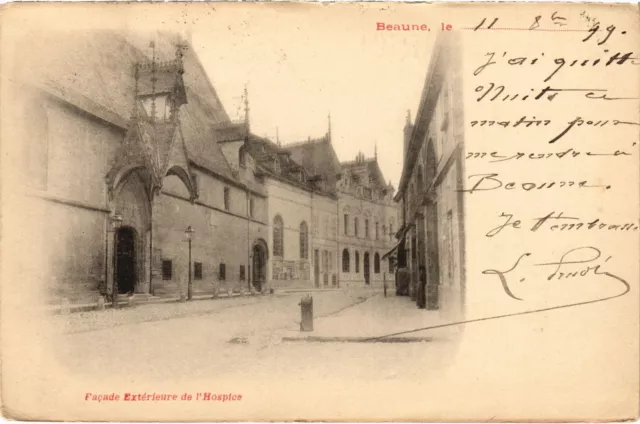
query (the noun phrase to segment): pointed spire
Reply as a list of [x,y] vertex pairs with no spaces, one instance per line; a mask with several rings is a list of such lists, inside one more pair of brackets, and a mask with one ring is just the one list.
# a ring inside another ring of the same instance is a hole
[[327,136],[329,141],[331,141],[332,134],[331,121],[331,115],[329,111],[328,116],[328,129]]
[[138,119],[138,109],[137,104],[139,92],[139,65],[137,62],[134,66],[134,83],[135,81],[134,90],[133,103],[132,118],[136,119],[137,117]]
[[411,113],[410,109],[407,110],[406,121],[406,126],[411,125]]
[[153,39],[150,43],[150,47],[152,48],[152,61],[151,65],[152,69],[151,78],[152,91],[151,95],[152,97],[151,112],[151,116],[152,124],[155,125],[156,117],[156,109],[155,96],[156,92],[155,91],[157,78],[156,75],[156,57],[155,42]]
[[246,83],[245,85],[244,92],[244,96],[245,116],[245,125],[248,132],[250,128],[249,112],[250,110],[249,106],[248,91]]
[[276,141],[278,146],[282,146],[281,145],[279,137],[279,129],[280,128],[276,127]]
[[175,48],[176,48],[175,52],[175,56],[176,62],[178,66],[178,72],[182,74],[184,73],[184,66],[183,62],[184,50],[188,49],[188,44],[186,44],[183,38],[178,34],[176,40]]
[[377,162],[377,140],[374,144],[374,158]]

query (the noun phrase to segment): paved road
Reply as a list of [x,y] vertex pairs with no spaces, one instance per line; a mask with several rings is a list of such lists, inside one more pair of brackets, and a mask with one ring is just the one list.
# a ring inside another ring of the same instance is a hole
[[[402,344],[324,343],[282,342],[280,337],[298,326],[300,293],[283,296],[247,300],[232,307],[223,302],[208,310],[201,304],[199,314],[179,317],[178,308],[175,317],[142,322],[139,316],[148,316],[143,307],[127,312],[139,320],[122,319],[119,326],[86,328],[81,332],[62,335],[54,350],[61,371],[66,375],[64,396],[74,399],[83,396],[85,391],[139,390],[143,391],[216,390],[240,392],[246,397],[241,406],[189,404],[189,409],[156,405],[157,419],[185,419],[185,412],[205,419],[324,418],[356,419],[367,417],[381,419],[405,419],[451,417],[480,419],[529,417],[540,420],[551,415],[573,417],[578,409],[586,419],[594,415],[616,417],[616,412],[638,401],[624,396],[637,387],[638,377],[625,372],[637,359],[637,348],[630,347],[622,333],[605,344],[593,343],[593,334],[617,334],[618,308],[635,306],[636,299],[629,298],[614,305],[603,304],[465,325],[461,337],[453,340]],[[316,314],[330,316],[326,321],[335,323],[344,318],[344,326],[353,326],[366,321],[373,311],[387,312],[400,321],[406,308],[415,309],[409,301],[381,302],[379,297],[360,303],[368,295],[361,292],[327,292],[314,294]],[[115,419],[118,408],[100,409],[103,419]],[[75,323],[65,329],[83,327]]]

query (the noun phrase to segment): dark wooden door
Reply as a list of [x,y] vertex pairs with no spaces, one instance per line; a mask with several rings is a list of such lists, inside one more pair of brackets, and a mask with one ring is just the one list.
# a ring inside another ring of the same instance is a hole
[[253,250],[252,265],[253,268],[252,273],[252,283],[256,290],[261,291],[261,290],[266,278],[266,262],[265,258],[266,254],[264,250],[261,246],[256,245]]
[[116,257],[117,263],[117,272],[118,292],[121,294],[133,292],[137,281],[136,243],[136,233],[131,227],[123,227],[118,230],[117,235],[117,253]]
[[320,275],[319,250],[315,249],[317,250],[314,250],[314,280],[315,286],[316,288],[320,286]]
[[365,284],[370,284],[370,257],[369,252],[365,252],[364,254],[363,267],[364,274]]

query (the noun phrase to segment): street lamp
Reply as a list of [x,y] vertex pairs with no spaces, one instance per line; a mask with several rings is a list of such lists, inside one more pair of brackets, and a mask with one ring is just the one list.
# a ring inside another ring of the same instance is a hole
[[189,248],[189,256],[188,263],[189,261],[188,280],[188,289],[187,298],[190,302],[192,299],[192,277],[191,273],[192,263],[191,255],[192,245],[192,237],[195,232],[190,225],[189,225],[185,231],[185,235],[187,239]]
[[114,234],[114,271],[112,287],[112,307],[117,310],[118,307],[118,244],[118,229],[121,227],[123,220],[121,213],[115,212],[111,219],[111,222]]

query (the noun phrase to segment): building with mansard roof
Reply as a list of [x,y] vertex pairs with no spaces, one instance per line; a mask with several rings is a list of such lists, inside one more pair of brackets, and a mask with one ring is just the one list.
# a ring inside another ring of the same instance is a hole
[[[17,100],[10,113],[19,139],[15,162],[20,164],[14,187],[25,200],[23,240],[32,259],[24,268],[48,299],[66,299],[73,303],[90,303],[101,297],[128,296],[143,300],[154,297],[188,295],[190,284],[192,295],[299,287],[333,287],[376,283],[383,268],[378,262],[392,213],[387,204],[394,188],[386,186],[376,162],[361,172],[358,165],[340,163],[331,143],[331,129],[322,138],[284,145],[251,133],[248,98],[245,91],[245,117],[240,123],[230,120],[209,77],[187,40],[170,34],[121,34],[97,31],[81,35],[54,34],[22,40],[18,48],[32,53],[16,60],[11,90]],[[338,224],[347,209],[352,217],[362,214],[361,225],[370,220],[370,230],[343,236]],[[370,271],[364,270],[366,256]]]
[[394,232],[397,228],[397,206],[393,200],[394,189],[390,182],[386,184],[377,160],[377,153],[371,158],[366,158],[363,153],[359,153],[354,161],[341,162],[342,173],[337,184],[340,225],[339,241],[341,258],[341,282],[350,285],[358,285],[362,280],[367,284],[381,284],[384,280],[393,282],[394,268],[393,260],[383,261],[382,256],[394,246]]

